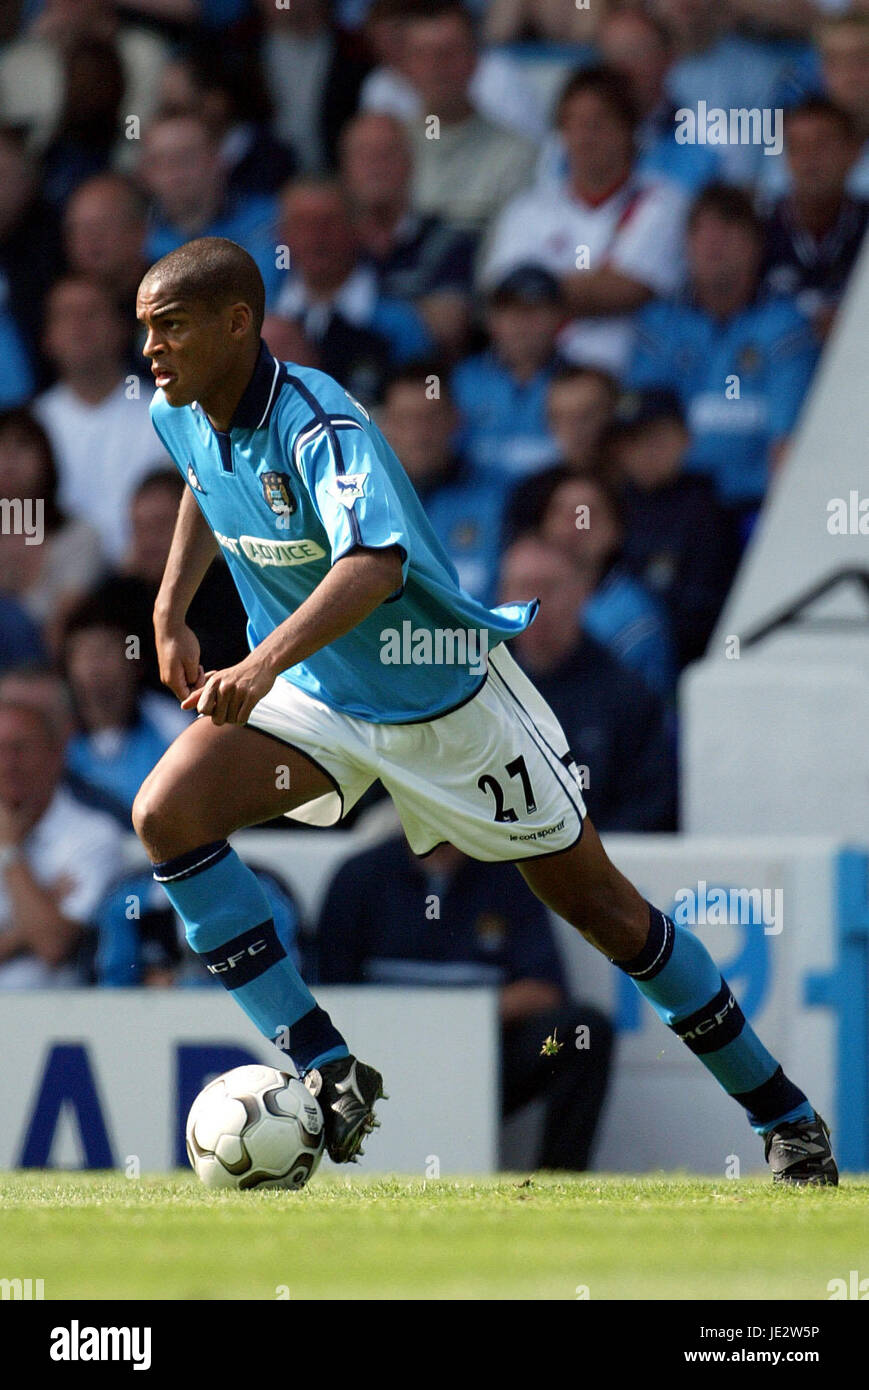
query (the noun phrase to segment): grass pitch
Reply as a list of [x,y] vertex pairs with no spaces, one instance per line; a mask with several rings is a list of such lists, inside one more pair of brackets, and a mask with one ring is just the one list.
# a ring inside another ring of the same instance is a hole
[[541,1299],[829,1299],[828,1280],[869,1273],[869,1178],[847,1178],[840,1189],[774,1189],[769,1181],[550,1175],[431,1180],[320,1175],[302,1192],[211,1193],[187,1175],[126,1179],[118,1174],[38,1173],[0,1175],[0,1277],[42,1278],[48,1299]]

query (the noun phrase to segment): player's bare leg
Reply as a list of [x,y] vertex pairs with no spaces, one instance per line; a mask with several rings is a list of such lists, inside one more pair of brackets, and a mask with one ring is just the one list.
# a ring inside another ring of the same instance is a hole
[[613,960],[628,960],[637,955],[645,943],[649,929],[649,905],[610,860],[590,819],[586,817],[580,842],[562,853],[524,861],[518,866],[532,890],[546,905],[576,928],[597,949]]
[[305,755],[252,728],[234,724],[214,725],[209,717],[197,719],[174,742],[145,779],[133,805],[133,825],[153,862],[165,860],[229,835],[238,830],[278,816],[334,789],[332,782]]
[[323,1110],[327,1148],[334,1162],[354,1161],[366,1134],[377,1124],[372,1107],[383,1094],[380,1073],[350,1055],[343,1038],[309,992],[278,939],[262,887],[227,844],[227,837],[237,830],[277,816],[335,790],[332,781],[302,753],[254,729],[236,724],[215,725],[207,716],[199,719],[180,735],[142,784],[133,806],[133,824],[155,867],[155,875],[184,919],[189,942],[262,1031],[292,1057]]
[[626,973],[668,1026],[684,1041],[728,1093],[746,1109],[753,1128],[765,1138],[765,1153],[777,1182],[834,1185],[839,1180],[826,1125],[758,1039],[702,942],[651,906],[610,861],[590,820],[586,817],[580,842],[562,853],[522,862],[519,869],[536,895]]

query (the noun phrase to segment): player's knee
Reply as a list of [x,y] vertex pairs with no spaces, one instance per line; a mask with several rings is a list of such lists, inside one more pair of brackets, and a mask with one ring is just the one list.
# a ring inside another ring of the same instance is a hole
[[172,814],[171,809],[171,800],[160,786],[147,778],[134,799],[132,810],[132,821],[134,830],[142,843],[150,851],[157,849],[161,858],[170,857],[172,851],[171,847],[167,849],[167,842],[171,837]]

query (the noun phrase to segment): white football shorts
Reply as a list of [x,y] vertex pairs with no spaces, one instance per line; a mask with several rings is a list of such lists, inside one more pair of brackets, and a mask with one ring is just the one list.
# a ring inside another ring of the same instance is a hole
[[252,711],[248,724],[302,752],[331,778],[336,790],[285,813],[291,818],[315,826],[335,825],[378,777],[393,801],[412,850],[420,856],[446,840],[479,861],[511,861],[564,851],[579,840],[586,811],[581,793],[579,772],[557,718],[502,643],[489,652],[487,676],[481,688],[459,707],[432,720],[398,724],[379,724],[338,712],[281,678]]

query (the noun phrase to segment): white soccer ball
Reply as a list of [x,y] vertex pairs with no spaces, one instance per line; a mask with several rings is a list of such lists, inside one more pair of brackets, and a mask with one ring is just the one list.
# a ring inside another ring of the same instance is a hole
[[198,1177],[209,1187],[246,1189],[262,1187],[299,1189],[304,1186],[318,1167],[324,1147],[323,1115],[317,1101],[298,1077],[265,1065],[248,1065],[235,1068],[214,1079],[199,1093],[189,1112],[186,1129],[186,1143],[189,1160]]

